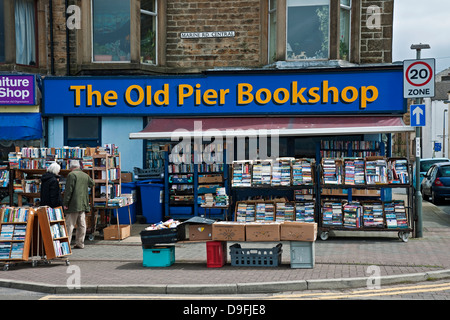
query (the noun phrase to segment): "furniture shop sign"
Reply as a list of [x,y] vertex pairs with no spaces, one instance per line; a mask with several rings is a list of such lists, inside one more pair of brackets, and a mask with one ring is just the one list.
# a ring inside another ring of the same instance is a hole
[[43,84],[44,115],[132,115],[163,116],[210,115],[214,116],[227,115],[267,115],[368,114],[400,114],[407,111],[402,94],[402,69],[393,68],[370,70],[366,69],[290,72],[267,71],[250,73],[236,72],[216,72],[193,76],[127,77],[45,77]]
[[35,90],[35,76],[33,75],[0,74],[0,105],[36,105]]

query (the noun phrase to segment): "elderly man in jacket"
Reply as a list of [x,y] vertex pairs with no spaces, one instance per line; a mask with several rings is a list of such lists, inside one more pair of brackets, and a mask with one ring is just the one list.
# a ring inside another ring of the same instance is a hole
[[84,241],[86,233],[86,227],[85,212],[90,212],[89,197],[89,188],[93,188],[94,182],[91,177],[80,169],[80,164],[78,160],[70,160],[70,167],[71,171],[67,177],[63,203],[66,216],[67,229],[69,240],[71,242],[73,229],[77,224],[76,237],[74,248],[84,248]]

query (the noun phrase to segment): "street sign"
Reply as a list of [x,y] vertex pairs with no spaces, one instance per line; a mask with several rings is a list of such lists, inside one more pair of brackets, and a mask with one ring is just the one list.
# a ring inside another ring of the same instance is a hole
[[435,97],[435,59],[423,59],[421,60],[405,60],[403,64],[404,82],[404,98],[416,98]]
[[416,127],[420,127],[425,126],[425,121],[426,117],[425,112],[425,105],[411,105],[410,108],[410,120],[411,126]]
[[442,150],[442,144],[438,142],[435,142],[434,147],[434,151],[438,152]]

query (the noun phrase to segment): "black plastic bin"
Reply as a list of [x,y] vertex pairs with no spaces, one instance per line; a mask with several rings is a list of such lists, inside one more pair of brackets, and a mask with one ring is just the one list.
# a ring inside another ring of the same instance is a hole
[[185,230],[184,226],[182,227],[170,228],[166,229],[152,230],[144,230],[140,232],[141,239],[142,245],[151,245],[169,243],[173,243],[185,239]]

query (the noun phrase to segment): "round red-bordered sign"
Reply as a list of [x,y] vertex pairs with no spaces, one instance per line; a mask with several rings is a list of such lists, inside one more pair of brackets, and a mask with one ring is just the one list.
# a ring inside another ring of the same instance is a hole
[[[426,85],[433,77],[433,71],[430,65],[422,61],[418,61],[416,62],[415,62],[408,67],[406,71],[406,79],[408,82],[410,84],[418,87]],[[429,77],[422,83],[413,83],[409,77],[409,73],[412,67],[419,64],[421,64],[428,68],[429,73]]]

